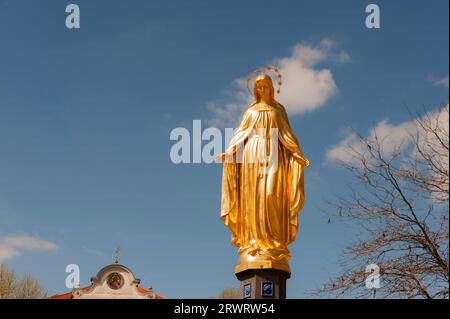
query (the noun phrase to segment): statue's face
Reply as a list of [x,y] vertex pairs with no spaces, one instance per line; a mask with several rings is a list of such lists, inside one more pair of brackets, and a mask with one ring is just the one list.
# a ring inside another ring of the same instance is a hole
[[257,84],[257,91],[260,97],[263,98],[270,98],[271,93],[271,89],[270,84],[266,81],[259,81]]

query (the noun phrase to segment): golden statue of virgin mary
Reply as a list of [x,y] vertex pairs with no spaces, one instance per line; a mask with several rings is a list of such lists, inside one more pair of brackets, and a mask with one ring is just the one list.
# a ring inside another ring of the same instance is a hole
[[221,218],[232,234],[231,245],[239,247],[239,258],[234,273],[238,273],[249,269],[277,269],[290,273],[289,261],[290,255],[288,245],[294,241],[298,228],[298,214],[304,204],[304,169],[310,162],[304,157],[289,123],[285,108],[275,100],[274,87],[270,76],[264,74],[256,77],[253,91],[254,101],[244,113],[239,126],[232,138],[226,151],[218,156],[218,160],[223,161],[221,212]]

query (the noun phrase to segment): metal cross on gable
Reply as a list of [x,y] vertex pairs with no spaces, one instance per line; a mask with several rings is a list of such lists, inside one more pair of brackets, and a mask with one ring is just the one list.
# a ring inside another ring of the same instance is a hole
[[119,259],[121,250],[120,246],[117,246],[113,254],[114,259],[114,263],[118,264],[119,263]]

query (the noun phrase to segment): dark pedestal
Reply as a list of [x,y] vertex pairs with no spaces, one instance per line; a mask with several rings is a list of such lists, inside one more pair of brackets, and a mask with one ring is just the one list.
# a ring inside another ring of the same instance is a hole
[[286,281],[290,278],[290,274],[284,271],[273,269],[247,269],[247,270],[237,273],[236,276],[241,282],[240,287],[240,296],[244,299],[286,299]]

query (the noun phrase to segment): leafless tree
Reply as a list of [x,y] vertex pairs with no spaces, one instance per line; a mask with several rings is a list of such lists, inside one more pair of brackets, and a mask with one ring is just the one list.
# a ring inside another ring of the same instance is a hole
[[[343,298],[355,297],[360,298],[449,298],[449,130],[448,123],[449,109],[447,104],[440,112],[432,112],[414,116],[405,139],[394,144],[391,136],[381,136],[375,131],[367,138],[359,137],[357,145],[349,146],[347,160],[339,161],[355,178],[348,195],[341,197],[332,204],[333,220],[345,222],[353,229],[358,229],[358,239],[346,247],[342,259],[338,264],[339,274],[331,279],[321,288],[313,292],[314,295]],[[367,289],[366,283],[369,273],[366,273],[366,265],[378,264],[380,277],[380,289]]]
[[8,269],[4,266],[0,264],[0,299],[39,299],[46,298],[47,294],[42,288],[39,283],[28,274],[24,275],[22,279],[18,279],[14,271]]

